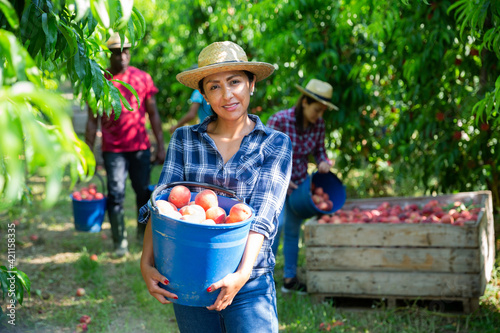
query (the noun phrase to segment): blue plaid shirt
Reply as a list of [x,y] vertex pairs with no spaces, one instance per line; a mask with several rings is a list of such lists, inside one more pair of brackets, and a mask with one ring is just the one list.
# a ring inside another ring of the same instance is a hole
[[[290,138],[282,133],[264,126],[258,116],[249,115],[250,119],[256,123],[254,130],[243,138],[239,151],[225,164],[213,140],[207,133],[207,125],[212,121],[214,117],[208,117],[200,124],[178,128],[174,133],[169,144],[166,157],[158,184],[167,184],[177,181],[191,181],[216,185],[233,191],[256,211],[255,217],[249,229],[265,236],[263,244],[252,271],[251,279],[274,270],[275,260],[271,248],[275,236],[277,232],[278,218],[282,209],[291,175],[292,157],[292,146]],[[140,209],[139,222],[147,223],[149,216],[147,204]],[[162,194],[171,191],[167,188]]]

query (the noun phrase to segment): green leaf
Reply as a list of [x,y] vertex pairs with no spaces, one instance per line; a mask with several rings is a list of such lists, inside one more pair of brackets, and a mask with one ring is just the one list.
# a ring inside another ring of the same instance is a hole
[[95,61],[91,59],[90,62],[91,71],[92,75],[92,88],[94,91],[96,102],[101,98],[101,96],[103,89],[103,80],[106,80],[103,75],[100,67]]
[[90,9],[90,0],[75,0],[76,10],[77,14],[75,18],[75,21],[79,21],[85,17],[87,13]]
[[[138,108],[139,110],[141,106],[141,102],[135,89],[129,84],[123,81],[115,79],[110,80],[110,81],[119,83],[126,87],[129,91],[133,93],[138,103]],[[124,106],[130,111],[132,111],[133,110],[127,100],[126,104],[124,101]],[[120,99],[123,100],[121,101],[126,100],[122,95],[120,92]]]
[[109,81],[107,79],[107,84],[109,88],[110,97],[110,101],[115,114],[115,120],[118,119],[122,111],[122,105],[120,102],[121,98],[121,94],[119,90]]
[[67,42],[70,49],[70,52],[69,57],[73,57],[78,50],[78,45],[76,36],[73,30],[71,29],[67,26],[61,21],[59,21],[61,34],[62,33],[63,34]]
[[90,0],[90,5],[92,14],[96,18],[100,25],[107,29],[110,27],[110,17],[108,11],[107,3],[109,3],[105,0]]
[[140,11],[136,8],[134,7],[132,10],[133,13],[134,23],[138,30],[138,38],[140,39],[144,38],[146,31],[146,22],[143,16]]
[[15,10],[12,6],[10,2],[7,0],[0,0],[0,9],[3,13],[7,20],[10,26],[14,29],[18,29],[19,27],[19,20]]

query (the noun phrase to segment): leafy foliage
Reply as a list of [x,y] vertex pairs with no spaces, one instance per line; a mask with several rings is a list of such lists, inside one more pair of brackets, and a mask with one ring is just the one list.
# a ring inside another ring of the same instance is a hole
[[[144,36],[145,22],[141,14],[130,1],[100,0],[65,2],[55,2],[47,0],[0,2],[0,84],[0,129],[2,136],[0,147],[2,158],[0,162],[0,212],[20,201],[29,191],[26,185],[26,176],[37,174],[47,178],[45,205],[53,206],[61,189],[61,181],[68,168],[73,182],[93,175],[95,168],[95,159],[89,147],[77,137],[73,129],[69,104],[57,90],[59,82],[72,81],[74,96],[78,96],[83,103],[87,103],[98,114],[110,114],[113,107],[118,117],[122,109],[122,96],[110,80],[106,79],[104,41],[114,31],[119,31],[122,37],[126,34],[133,44]],[[136,91],[123,82],[136,95]],[[124,106],[130,109],[130,105],[125,102]]]
[[[295,103],[299,95],[294,84],[305,84],[314,77],[330,82],[335,88],[334,102],[341,110],[326,114],[329,152],[344,180],[356,186],[356,196],[377,196],[395,194],[437,193],[491,189],[498,207],[500,203],[499,156],[497,146],[499,138],[498,104],[496,98],[500,96],[498,32],[499,4],[485,0],[433,1],[344,1],[334,2],[321,0],[303,1],[226,1],[194,0],[188,4],[177,2],[160,3],[142,2],[137,4],[146,19],[148,28],[141,45],[132,53],[132,62],[151,73],[160,90],[157,100],[164,118],[179,118],[187,109],[186,102],[191,92],[176,81],[175,75],[195,63],[198,52],[212,41],[231,40],[243,46],[251,60],[272,62],[278,70],[264,82],[258,82],[250,110],[260,115],[264,122],[272,114]],[[365,170],[365,175],[358,176],[358,170]]]

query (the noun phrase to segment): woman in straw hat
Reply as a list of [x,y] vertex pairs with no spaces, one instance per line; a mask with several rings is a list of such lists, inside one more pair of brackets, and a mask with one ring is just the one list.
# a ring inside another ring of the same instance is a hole
[[288,195],[282,212],[279,218],[279,229],[272,248],[275,255],[277,251],[282,228],[284,228],[284,244],[283,251],[285,260],[283,285],[281,289],[285,293],[293,291],[303,295],[307,292],[305,284],[300,282],[297,277],[297,264],[299,248],[299,236],[303,218],[296,215],[290,207],[288,197],[306,179],[309,159],[311,154],[317,162],[318,172],[323,173],[329,172],[332,163],[327,157],[324,144],[325,138],[325,125],[322,116],[327,109],[338,109],[331,102],[333,88],[329,83],[312,78],[305,87],[295,86],[302,93],[295,106],[289,109],[278,112],[268,120],[267,126],[287,134],[291,139],[293,147],[293,166],[291,179],[287,193]]
[[[209,45],[199,53],[198,68],[179,73],[176,77],[181,83],[193,89],[199,89],[215,113],[197,125],[180,127],[174,132],[169,145],[159,184],[166,184],[177,181],[189,181],[214,184],[232,190],[255,210],[255,217],[251,225],[246,247],[237,271],[212,284],[207,292],[221,291],[214,304],[206,308],[173,304],[180,332],[278,332],[275,283],[273,279],[274,257],[270,248],[277,231],[278,217],[284,202],[291,172],[292,150],[290,139],[282,133],[265,127],[257,116],[248,114],[248,107],[256,83],[272,74],[274,66],[260,62],[249,62],[245,53],[241,47],[231,42],[218,42]],[[170,283],[154,267],[151,223],[147,224],[141,263],[141,271],[149,291],[157,300],[164,304],[178,296],[159,287],[159,283]],[[142,207],[140,221],[147,222],[149,213],[147,207]]]

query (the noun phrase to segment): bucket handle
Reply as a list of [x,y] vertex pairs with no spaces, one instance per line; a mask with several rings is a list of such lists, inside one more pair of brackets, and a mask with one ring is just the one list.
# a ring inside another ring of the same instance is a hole
[[165,189],[179,185],[198,187],[200,187],[217,191],[227,194],[239,201],[243,203],[245,201],[238,197],[234,191],[218,186],[206,183],[200,183],[188,181],[177,181],[179,182],[174,182],[167,184],[158,185],[152,193],[150,198],[152,207],[156,212],[158,210],[156,202],[156,197],[159,192]]

